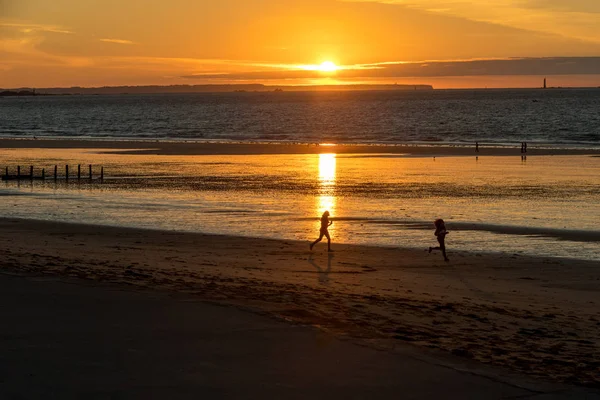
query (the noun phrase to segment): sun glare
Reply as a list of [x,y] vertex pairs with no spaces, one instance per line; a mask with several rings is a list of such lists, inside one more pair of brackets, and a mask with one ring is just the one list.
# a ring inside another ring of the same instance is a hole
[[337,65],[331,61],[325,61],[320,64],[299,65],[296,68],[309,71],[317,71],[323,73],[332,73],[340,70],[344,68]]
[[325,61],[319,65],[319,71],[326,72],[334,72],[338,70],[338,68],[336,64],[330,61]]

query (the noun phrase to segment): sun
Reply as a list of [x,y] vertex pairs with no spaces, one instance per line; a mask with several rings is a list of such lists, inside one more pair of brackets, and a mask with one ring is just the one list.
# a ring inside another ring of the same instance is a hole
[[318,70],[322,72],[334,72],[338,70],[339,68],[334,62],[330,61],[324,61],[318,66]]
[[326,74],[333,73],[340,70],[345,69],[342,67],[337,65],[331,61],[325,61],[320,64],[299,65],[294,68],[310,71],[317,71]]

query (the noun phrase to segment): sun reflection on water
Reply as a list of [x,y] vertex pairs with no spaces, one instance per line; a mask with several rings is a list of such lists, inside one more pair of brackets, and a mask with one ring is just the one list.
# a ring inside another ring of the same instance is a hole
[[317,211],[320,217],[325,210],[330,211],[331,215],[334,216],[336,207],[336,198],[334,194],[334,190],[336,181],[336,154],[319,154],[319,185],[320,183],[319,191],[320,193],[317,200]]
[[322,186],[330,186],[335,184],[336,174],[336,154],[319,154],[319,179]]

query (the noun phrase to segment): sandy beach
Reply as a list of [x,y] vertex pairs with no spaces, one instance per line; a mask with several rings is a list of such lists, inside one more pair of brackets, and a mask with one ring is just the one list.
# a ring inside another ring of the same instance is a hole
[[18,306],[0,308],[3,339],[0,343],[0,397],[57,399],[108,398],[144,399],[153,398],[186,399],[205,398],[228,399],[388,399],[403,394],[403,398],[417,400],[472,399],[599,399],[600,390],[533,380],[458,357],[433,357],[413,346],[391,352],[362,345],[351,340],[341,340],[315,327],[292,323],[255,311],[242,310],[237,307],[203,301],[192,295],[61,277],[23,277],[0,272],[0,301]]
[[444,263],[440,255],[411,249],[337,245],[334,253],[328,255],[322,245],[314,253],[308,252],[308,242],[287,241],[70,224],[2,218],[0,222],[0,248],[4,255],[3,272],[36,276],[49,275],[185,293],[202,299],[251,309],[300,323],[312,325],[338,336],[390,351],[409,344],[433,353],[450,354],[546,380],[598,387],[600,350],[598,299],[600,288],[596,262],[508,255],[475,254],[450,252],[451,264]]
[[0,398],[103,398],[414,399],[600,399],[600,32],[598,0],[508,0],[491,2],[371,0],[199,1],[0,1],[0,304]]

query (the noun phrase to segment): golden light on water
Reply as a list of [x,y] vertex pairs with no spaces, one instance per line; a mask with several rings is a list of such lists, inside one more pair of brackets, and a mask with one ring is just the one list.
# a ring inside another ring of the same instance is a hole
[[336,199],[333,192],[336,181],[336,169],[337,165],[336,154],[319,154],[319,177],[320,189],[319,187],[320,194],[317,201],[318,215],[320,216],[324,211],[329,210],[333,217],[335,213],[336,203]]
[[319,216],[323,214],[325,211],[329,211],[333,216],[335,209],[335,197],[333,196],[319,196],[318,212]]
[[335,184],[336,174],[336,154],[319,154],[319,179],[322,186],[330,186]]

